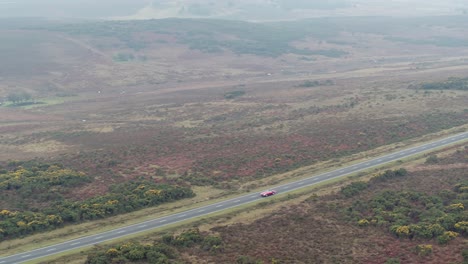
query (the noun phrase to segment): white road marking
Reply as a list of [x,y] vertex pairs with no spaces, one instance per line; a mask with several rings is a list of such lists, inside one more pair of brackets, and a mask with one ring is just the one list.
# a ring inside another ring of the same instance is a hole
[[222,203],[221,205],[217,205],[216,207],[218,208],[223,206]]
[[69,244],[73,246],[76,245],[80,244],[82,242],[76,242],[71,244]]
[[161,222],[166,222],[168,220],[161,220],[158,222],[163,223]]
[[241,200],[237,200],[234,202],[241,202]]
[[29,254],[27,255],[21,256],[21,258],[26,258],[32,255]]
[[121,230],[123,231],[118,231],[117,234],[120,234],[126,232],[125,230]]
[[200,210],[197,212],[204,212],[206,210],[204,209]]
[[148,225],[142,225],[138,226],[138,228],[143,228],[147,226]]
[[49,249],[45,252],[48,252],[56,250],[56,248],[51,248],[53,249]]
[[99,236],[99,237],[94,238],[94,240],[98,240],[103,238],[103,236]]
[[187,215],[185,214],[181,215],[179,216],[181,217],[185,217]]

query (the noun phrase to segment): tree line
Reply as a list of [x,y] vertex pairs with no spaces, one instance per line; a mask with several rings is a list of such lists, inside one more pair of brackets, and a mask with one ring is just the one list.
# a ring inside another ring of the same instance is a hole
[[13,92],[8,94],[6,98],[6,99],[16,105],[19,104],[31,102],[33,99],[32,95],[29,93],[24,91],[21,91],[17,92]]

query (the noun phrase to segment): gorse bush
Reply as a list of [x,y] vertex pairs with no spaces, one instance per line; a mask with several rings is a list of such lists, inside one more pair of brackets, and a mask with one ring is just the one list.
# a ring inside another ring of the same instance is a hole
[[[374,225],[387,227],[390,232],[399,238],[420,239],[431,239],[436,238],[440,244],[445,244],[454,239],[459,235],[466,236],[468,229],[468,216],[465,211],[465,204],[468,204],[468,197],[460,190],[463,190],[463,184],[458,184],[454,186],[453,191],[444,190],[435,195],[430,195],[413,191],[391,191],[389,190],[381,192],[367,201],[354,202],[352,206],[345,211],[350,219],[352,219],[361,226]],[[384,179],[396,174],[386,172],[376,178],[384,177]]]
[[44,164],[23,164],[26,166],[17,165],[12,170],[0,172],[0,190],[25,189],[46,190],[54,186],[64,186],[68,187],[75,186],[86,182],[90,182],[91,179],[83,173],[64,168],[60,165],[56,164],[52,165]]
[[[0,238],[11,238],[53,229],[68,223],[75,223],[83,221],[103,218],[122,213],[134,211],[139,209],[194,196],[194,192],[187,187],[159,184],[146,180],[140,180],[113,185],[107,194],[86,199],[82,201],[73,201],[63,198],[62,193],[66,192],[70,187],[91,182],[90,178],[83,173],[64,168],[60,165],[53,165],[30,163],[20,164],[10,164],[11,169],[2,171],[0,175],[0,186],[4,191],[0,192],[0,197],[7,199],[9,195],[17,195],[26,201],[28,199],[43,205],[40,209],[31,206],[30,210],[12,210],[0,209]],[[44,205],[53,197],[54,202]]]
[[352,182],[352,183],[346,186],[341,188],[341,193],[347,197],[349,197],[353,196],[357,194],[368,187],[368,184],[365,182]]
[[205,251],[209,251],[215,253],[222,249],[223,242],[218,236],[214,236],[203,234],[197,229],[191,229],[185,231],[178,235],[167,235],[151,244],[145,244],[134,242],[128,242],[94,252],[88,255],[86,264],[129,263],[133,262],[140,263],[175,263],[175,258],[179,255],[178,250],[184,248],[191,248],[195,247]]

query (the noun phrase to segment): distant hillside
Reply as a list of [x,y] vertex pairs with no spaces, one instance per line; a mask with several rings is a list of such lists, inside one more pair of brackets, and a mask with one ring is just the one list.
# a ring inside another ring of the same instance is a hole
[[449,0],[445,1],[437,0],[429,2],[418,0],[405,1],[359,0],[337,0],[321,1],[299,0],[220,0],[216,1],[206,0],[102,0],[98,1],[86,0],[78,1],[44,0],[40,1],[32,0],[19,0],[15,1],[0,1],[0,17],[42,17],[65,18],[101,18],[134,19],[167,18],[171,17],[186,18],[216,18],[264,21],[269,20],[288,20],[302,18],[340,16],[399,15],[442,15],[467,13],[468,5],[465,1]]

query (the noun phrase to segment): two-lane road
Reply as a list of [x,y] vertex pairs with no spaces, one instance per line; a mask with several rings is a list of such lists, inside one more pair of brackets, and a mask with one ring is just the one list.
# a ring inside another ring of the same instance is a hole
[[[136,224],[93,235],[83,237],[62,243],[30,251],[0,258],[0,264],[7,264],[20,263],[88,246],[129,235],[143,232],[160,227],[198,217],[204,216],[216,212],[254,202],[263,199],[258,193],[250,193],[238,197],[182,212]],[[354,173],[397,160],[468,139],[468,132],[464,132],[456,135],[421,145],[414,147],[405,149],[349,166],[341,168],[325,173],[319,175],[315,175],[308,178],[273,187],[279,193],[283,193],[288,192]]]

